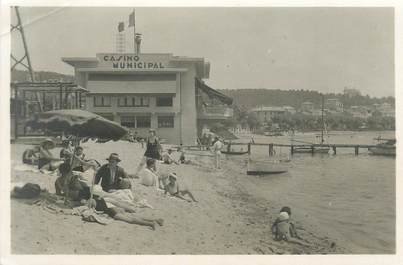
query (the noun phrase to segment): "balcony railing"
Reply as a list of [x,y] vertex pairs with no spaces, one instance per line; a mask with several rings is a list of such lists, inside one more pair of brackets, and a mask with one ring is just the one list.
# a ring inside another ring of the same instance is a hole
[[200,110],[199,108],[198,118],[203,119],[228,119],[233,117],[233,109],[229,107],[225,106],[203,106]]

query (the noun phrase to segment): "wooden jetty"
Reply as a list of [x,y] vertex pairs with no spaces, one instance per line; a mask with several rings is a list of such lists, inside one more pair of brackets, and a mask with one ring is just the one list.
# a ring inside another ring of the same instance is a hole
[[[243,146],[247,145],[248,150],[247,153],[251,155],[252,147],[253,146],[268,146],[269,150],[269,156],[271,156],[275,154],[274,149],[274,147],[286,147],[290,148],[290,154],[293,155],[294,153],[294,148],[297,147],[311,148],[313,155],[315,152],[315,148],[318,148],[324,146],[321,144],[289,144],[267,143],[236,143],[232,142],[231,145],[243,145]],[[328,146],[332,149],[333,153],[333,154],[337,154],[337,149],[341,148],[345,148],[354,150],[354,155],[359,155],[359,151],[360,149],[364,149],[368,150],[368,148],[376,147],[376,145],[372,144],[373,145],[363,144],[330,144],[326,145]],[[203,148],[200,146],[183,146],[186,148]]]

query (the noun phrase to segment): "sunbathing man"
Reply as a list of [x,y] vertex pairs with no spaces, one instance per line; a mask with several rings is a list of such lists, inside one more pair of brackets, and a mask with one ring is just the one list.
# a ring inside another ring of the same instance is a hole
[[139,225],[148,226],[152,229],[155,230],[157,224],[162,227],[164,220],[160,218],[146,218],[140,217],[132,211],[127,212],[124,208],[113,206],[109,206],[104,199],[95,196],[91,201],[90,205],[98,211],[101,211],[107,214],[114,219],[126,222],[131,224],[135,224]]
[[175,173],[171,173],[169,176],[169,182],[166,186],[165,184],[165,194],[169,193],[170,195],[181,199],[186,201],[191,202],[191,200],[187,199],[182,196],[187,195],[195,202],[197,202],[193,195],[189,190],[180,188],[180,187],[177,181],[177,176]]

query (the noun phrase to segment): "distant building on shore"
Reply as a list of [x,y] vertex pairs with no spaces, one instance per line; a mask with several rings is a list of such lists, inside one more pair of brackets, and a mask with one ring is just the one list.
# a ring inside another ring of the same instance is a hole
[[376,111],[380,112],[381,116],[386,117],[395,117],[395,108],[390,104],[386,102],[385,103],[379,104],[377,103],[373,104],[373,110]]
[[351,106],[350,108],[346,110],[346,111],[354,117],[357,118],[367,119],[368,118],[371,116],[370,108],[369,108],[365,106]]
[[314,104],[311,102],[310,102],[306,101],[308,102],[303,102],[301,105],[301,111],[304,112],[312,112],[314,109]]
[[287,114],[295,114],[296,112],[294,108],[289,106],[277,107],[279,106],[262,106],[251,109],[250,112],[255,113],[260,123],[264,124],[270,122],[275,118],[283,116]]
[[343,103],[341,103],[338,99],[332,98],[326,100],[325,107],[326,108],[330,111],[333,112],[343,112]]

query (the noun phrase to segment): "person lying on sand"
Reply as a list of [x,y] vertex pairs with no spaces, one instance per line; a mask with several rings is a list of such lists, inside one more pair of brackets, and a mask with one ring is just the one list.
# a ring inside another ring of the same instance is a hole
[[295,227],[294,223],[290,220],[291,218],[291,211],[290,207],[284,206],[286,207],[282,207],[278,216],[273,224],[271,228],[275,240],[281,240],[290,241],[291,237],[300,239],[295,228]]
[[177,176],[175,173],[171,173],[169,176],[169,182],[166,186],[165,184],[165,194],[169,193],[170,195],[181,199],[190,202],[192,201],[183,197],[184,195],[188,195],[194,202],[197,202],[193,195],[189,190],[180,188],[180,186],[178,182],[177,181]]
[[36,147],[26,149],[23,153],[22,160],[24,164],[35,165],[39,164],[38,163],[40,147],[38,146],[34,146]]
[[53,155],[50,150],[54,148],[55,146],[54,142],[51,139],[47,138],[42,142],[39,150],[38,169],[41,170],[55,171],[64,161],[62,159],[56,158]]
[[[160,218],[147,218],[139,217],[137,213],[132,212],[128,212],[124,209],[119,207],[113,206],[109,206],[104,199],[98,197],[94,197],[89,204],[92,207],[97,211],[101,211],[107,214],[114,219],[126,222],[132,224],[147,226],[154,230],[156,229],[156,225],[163,226],[164,220]],[[84,202],[88,205],[88,202],[82,201]]]

